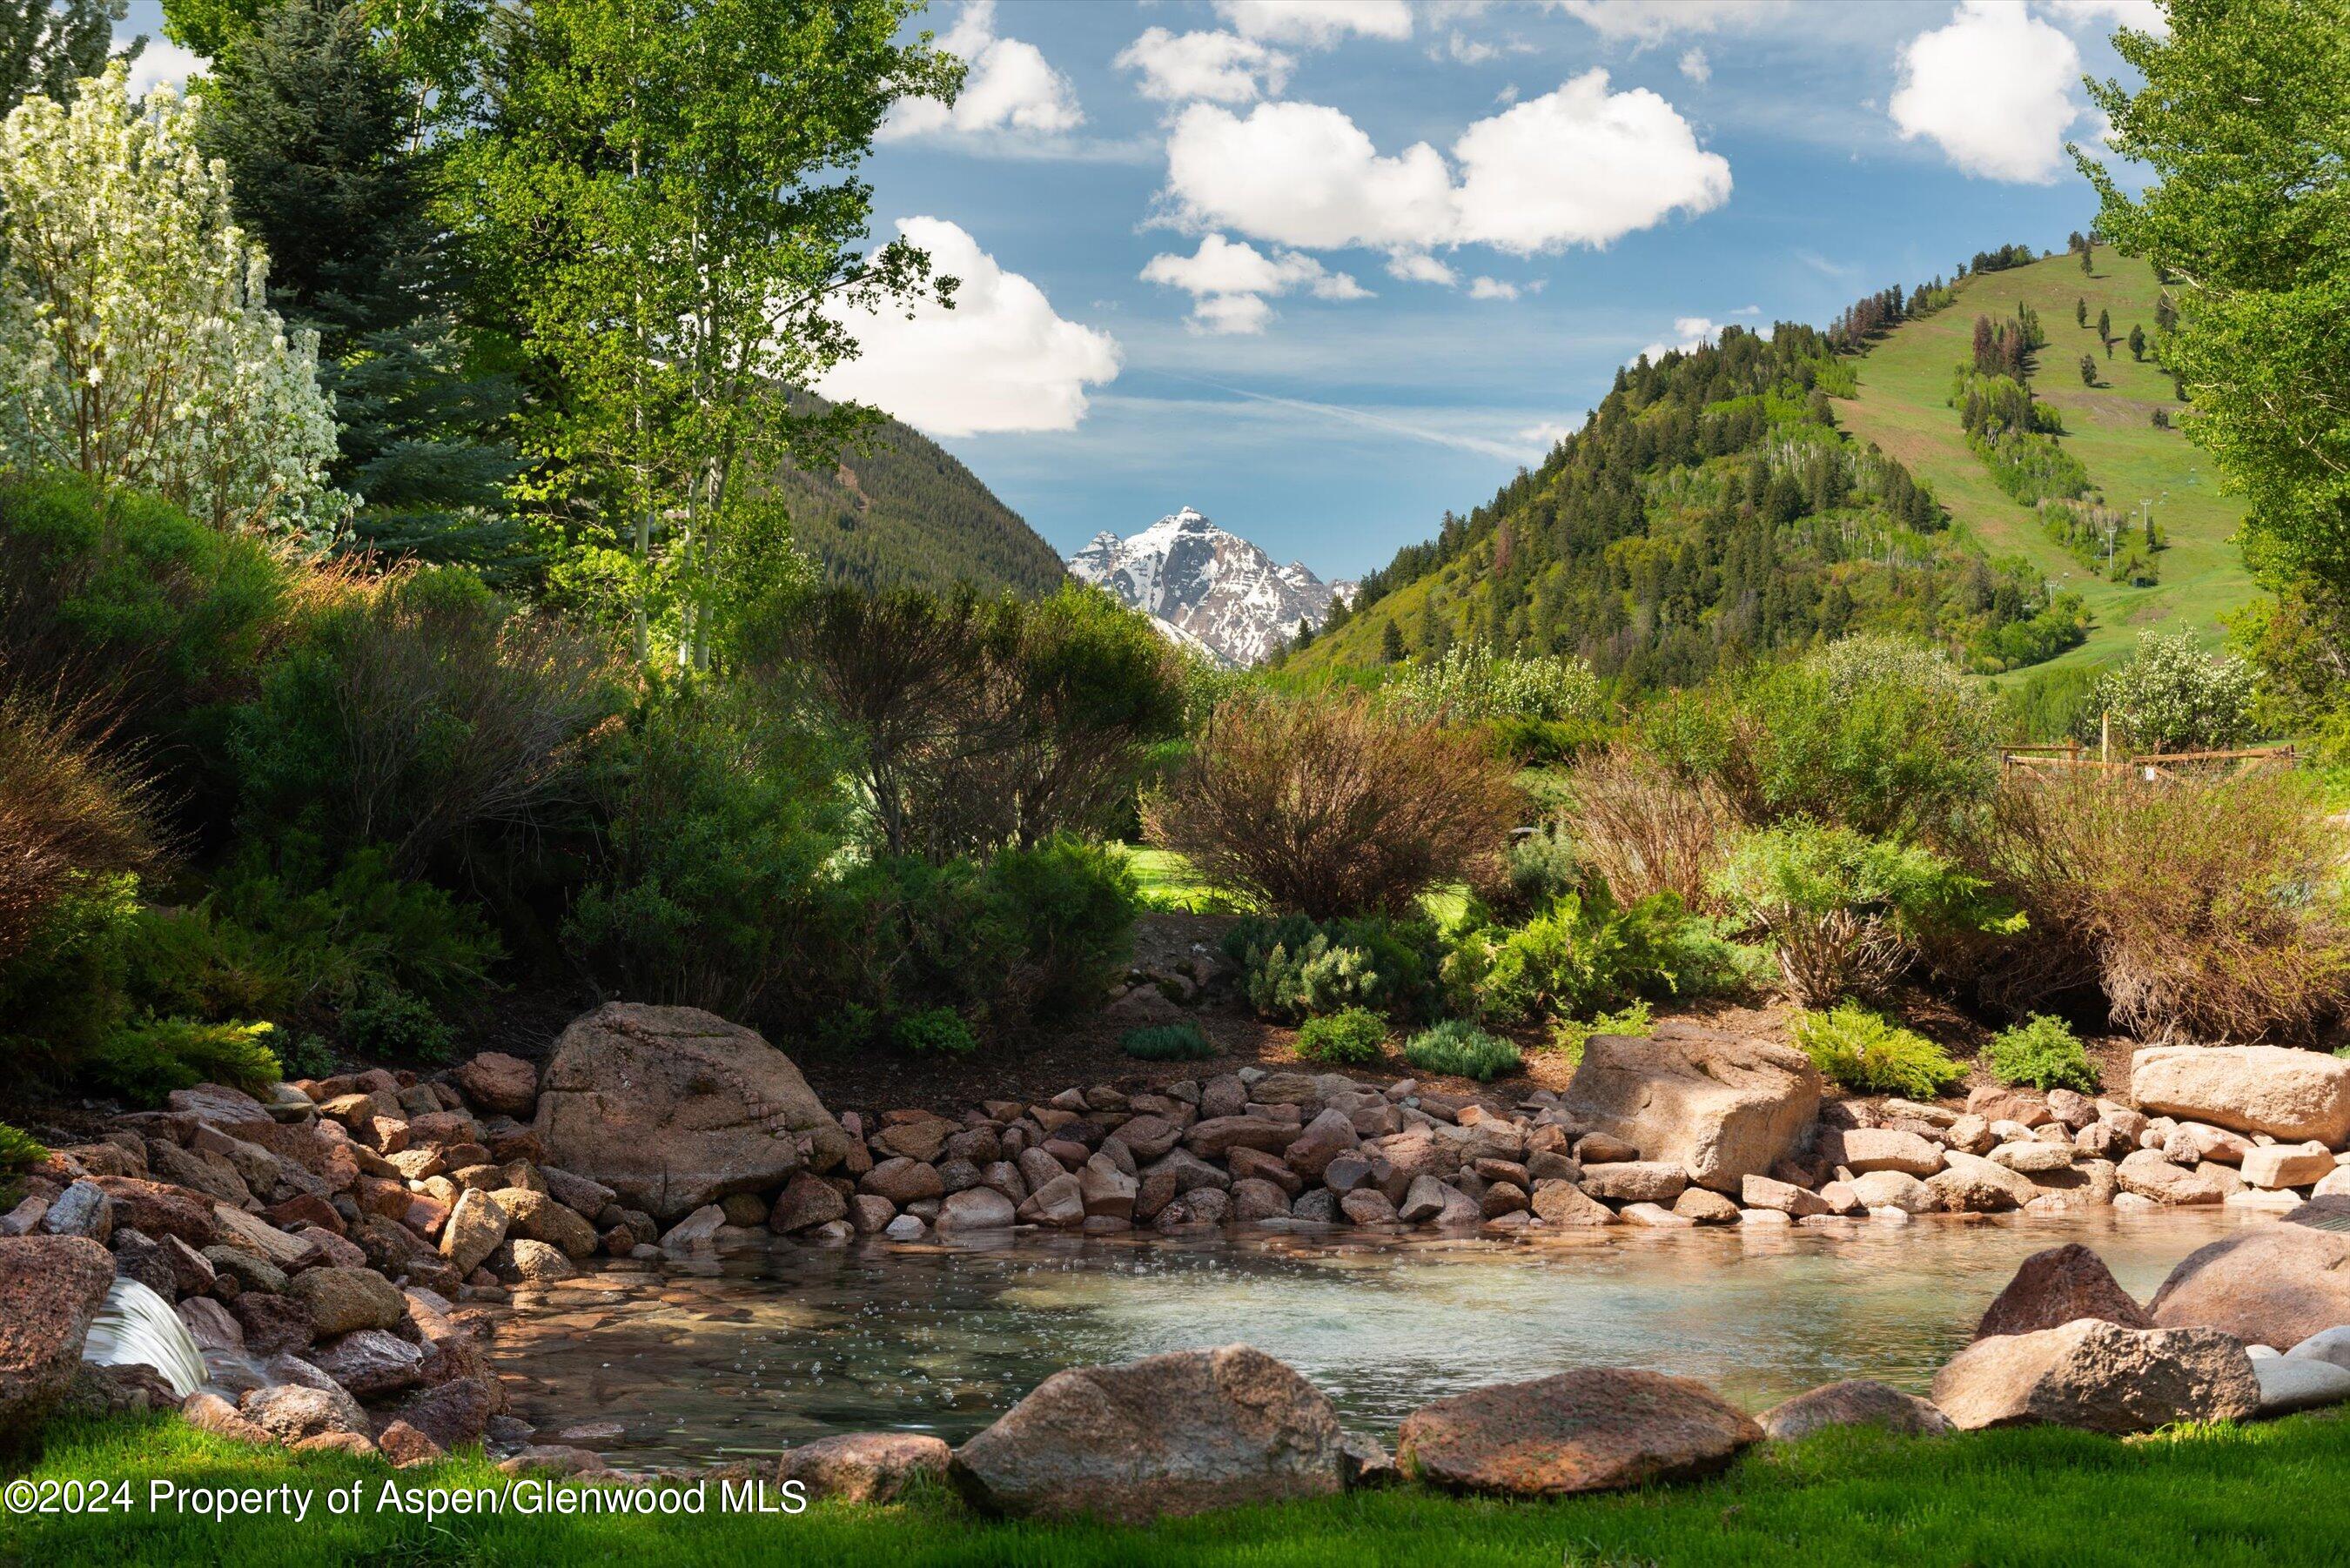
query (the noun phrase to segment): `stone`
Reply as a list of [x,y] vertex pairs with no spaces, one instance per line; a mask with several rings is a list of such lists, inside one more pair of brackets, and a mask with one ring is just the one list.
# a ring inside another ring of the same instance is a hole
[[954,1124],[934,1116],[925,1116],[919,1119],[899,1123],[885,1127],[875,1139],[879,1151],[888,1156],[930,1162],[939,1159],[948,1139],[957,1129]]
[[936,1167],[905,1157],[895,1157],[878,1163],[858,1180],[859,1191],[888,1199],[901,1207],[914,1201],[944,1197],[944,1182]]
[[[1085,1217],[1089,1219],[1105,1217],[1131,1220],[1139,1190],[1138,1179],[1121,1172],[1109,1158],[1097,1155],[1087,1160],[1076,1174]],[[1285,1211],[1288,1196],[1284,1191],[1282,1203]]]
[[786,1449],[779,1456],[774,1478],[778,1485],[797,1480],[809,1499],[859,1504],[887,1504],[900,1501],[910,1490],[928,1482],[945,1483],[951,1458],[951,1449],[941,1438],[908,1432],[847,1433]]
[[1620,1163],[1638,1160],[1641,1157],[1638,1146],[1626,1139],[1602,1132],[1592,1132],[1581,1138],[1575,1147],[1575,1158],[1583,1163]]
[[479,1109],[519,1118],[531,1116],[537,1098],[538,1073],[530,1063],[504,1053],[483,1053],[464,1062],[451,1075],[467,1101]]
[[1445,1227],[1473,1225],[1482,1218],[1478,1203],[1454,1186],[1429,1175],[1414,1179],[1404,1200],[1398,1205],[1398,1216],[1406,1224],[1429,1223]]
[[1070,1368],[1055,1374],[953,1454],[951,1477],[968,1501],[989,1511],[1021,1517],[1066,1518],[1091,1514],[1123,1523],[1246,1505],[1336,1494],[1344,1486],[1349,1465],[1336,1409],[1326,1397],[1284,1365],[1246,1345],[1165,1353],[1115,1366]]
[[134,1228],[152,1238],[174,1237],[199,1250],[219,1240],[219,1225],[213,1213],[216,1205],[208,1196],[173,1185],[129,1177],[100,1176],[89,1179],[109,1199],[114,1224]]
[[1974,1339],[2039,1332],[2085,1318],[2112,1323],[2126,1328],[2143,1330],[2158,1326],[2154,1319],[2122,1288],[2097,1253],[2076,1242],[2030,1254],[1984,1314],[1974,1331]]
[[[961,1231],[1009,1230],[1015,1222],[1016,1210],[1013,1201],[993,1188],[981,1186],[949,1195],[943,1201],[934,1227],[941,1234]],[[941,1467],[944,1463],[942,1443]]]
[[790,1234],[847,1217],[849,1202],[831,1181],[806,1171],[795,1172],[776,1198],[765,1221],[769,1229],[778,1234]]
[[1058,1229],[1071,1229],[1082,1225],[1086,1218],[1083,1191],[1078,1177],[1066,1171],[1033,1191],[1015,1212],[1018,1220]]
[[2272,1417],[2307,1409],[2350,1401],[2350,1370],[2327,1361],[2286,1355],[2255,1359],[2252,1364],[2260,1392],[2259,1415]]
[[2124,1190],[2137,1193],[2164,1204],[2182,1206],[2217,1205],[2244,1187],[2238,1172],[2214,1161],[2189,1167],[2175,1164],[2157,1151],[2142,1149],[2126,1156],[2116,1168],[2116,1180]]
[[192,1296],[175,1303],[174,1309],[200,1350],[241,1350],[245,1346],[243,1328],[221,1303],[209,1297]]
[[1670,1161],[1643,1161],[1585,1164],[1580,1187],[1588,1195],[1618,1202],[1642,1201],[1664,1204],[1673,1201],[1689,1183],[1683,1166]]
[[1916,1133],[1887,1128],[1825,1128],[1817,1142],[1817,1154],[1828,1167],[1842,1167],[1856,1176],[1885,1170],[1898,1171],[1919,1179],[1929,1177],[1944,1168],[1944,1149]]
[[698,1208],[660,1236],[658,1245],[663,1251],[675,1255],[714,1248],[719,1231],[727,1223],[723,1209],[715,1203]]
[[2333,1155],[2322,1148],[2277,1145],[2255,1147],[2244,1155],[2240,1171],[2245,1182],[2255,1188],[2275,1189],[2313,1186],[2333,1173],[2335,1168]]
[[1765,1209],[1742,1209],[1740,1212],[1740,1226],[1764,1230],[1791,1227],[1794,1222],[1793,1217],[1783,1210]]
[[1828,1205],[1815,1193],[1797,1185],[1766,1177],[1749,1174],[1742,1181],[1741,1199],[1747,1209],[1780,1211],[1794,1217],[1828,1212]]
[[1774,1441],[1794,1441],[1825,1428],[1868,1425],[1908,1435],[1934,1436],[1952,1430],[1949,1418],[1933,1404],[1875,1380],[1852,1379],[1824,1386],[1783,1402],[1755,1418],[1767,1438]]
[[459,1197],[443,1227],[438,1251],[460,1276],[471,1274],[505,1238],[509,1220],[504,1210],[486,1190],[466,1189]]
[[256,1446],[265,1446],[274,1441],[271,1434],[239,1412],[229,1401],[208,1390],[199,1390],[188,1396],[179,1406],[182,1417],[188,1425],[223,1438]]
[[1727,1193],[1736,1192],[1747,1174],[1767,1174],[1807,1130],[1817,1112],[1825,1084],[1810,1059],[1794,1047],[1667,1023],[1646,1038],[1603,1034],[1591,1037],[1558,1107],[1576,1124],[1632,1144],[1643,1159],[1674,1163],[1690,1183]]
[[2249,1227],[2200,1248],[2185,1258],[2158,1289],[2147,1310],[2156,1322],[2166,1326],[2203,1325],[2223,1330],[2244,1341],[2285,1349],[2329,1328],[2350,1323],[2350,1234],[2321,1228],[2311,1221],[2350,1222],[2350,1199],[2314,1199],[2278,1222]]
[[2150,1431],[2175,1421],[2243,1420],[2258,1411],[2261,1393],[2251,1359],[2238,1340],[2216,1330],[2202,1328],[2134,1329],[2085,1318],[2045,1330],[1976,1340],[1936,1373],[1932,1400],[1961,1429],[2045,1423],[2117,1434]]
[[1725,1224],[1738,1222],[1740,1212],[1739,1205],[1721,1194],[1701,1188],[1689,1188],[1671,1205],[1674,1213],[1697,1224]]
[[1986,1157],[1993,1163],[2023,1174],[2037,1174],[2068,1169],[2073,1166],[2074,1149],[2069,1146],[2035,1139],[2000,1144]]
[[329,1338],[361,1329],[390,1329],[403,1320],[406,1306],[400,1293],[383,1276],[367,1269],[322,1267],[307,1270],[295,1276],[286,1293],[309,1310],[317,1336]]
[[2318,1052],[2275,1046],[2171,1046],[2145,1047],[2131,1055],[2131,1094],[2141,1111],[2204,1122],[2241,1133],[2265,1133],[2282,1140],[2315,1139],[2332,1147],[2350,1142],[2350,1063]]
[[1970,1092],[1966,1102],[1966,1114],[1981,1117],[1985,1122],[2013,1121],[2028,1128],[2054,1119],[2043,1096],[2026,1089],[1981,1085]]
[[[523,1237],[554,1245],[574,1260],[589,1256],[597,1250],[598,1239],[593,1224],[545,1192],[523,1188],[505,1188],[494,1190],[490,1196],[508,1216],[507,1238]],[[742,1223],[764,1223],[770,1206],[764,1200],[746,1194],[731,1195],[728,1203],[741,1202],[747,1207]]]
[[420,1381],[426,1353],[421,1348],[381,1329],[369,1328],[356,1331],[312,1350],[308,1359],[358,1398],[372,1398],[410,1386]]
[[0,1434],[29,1434],[37,1421],[63,1397],[73,1382],[89,1327],[103,1304],[116,1273],[114,1259],[102,1245],[84,1236],[32,1236],[0,1239]]
[[1946,1150],[1944,1168],[1925,1181],[1938,1210],[1948,1212],[1993,1212],[2021,1208],[2039,1194],[2028,1178],[1982,1158],[1954,1150]]
[[1410,1479],[1458,1492],[1545,1497],[1621,1489],[1707,1475],[1726,1467],[1740,1450],[1763,1437],[1757,1424],[1700,1383],[1645,1371],[1586,1368],[1530,1381],[1495,1385],[1437,1401],[1413,1412],[1402,1424],[1397,1449],[1397,1466]]
[[85,1238],[103,1246],[112,1238],[114,1223],[112,1200],[97,1182],[86,1179],[74,1180],[50,1204],[36,1228],[41,1234]]
[[421,1390],[397,1407],[397,1416],[446,1450],[482,1439],[493,1417],[504,1408],[504,1395],[495,1383],[463,1376]]
[[257,1292],[242,1292],[226,1305],[240,1328],[246,1351],[255,1355],[266,1357],[306,1351],[315,1337],[314,1324],[307,1308],[291,1297]]
[[[1234,1182],[1231,1190],[1233,1220],[1243,1224],[1288,1216],[1290,1201],[1285,1192],[1274,1183],[1258,1178],[1244,1178]],[[1433,1217],[1435,1210],[1431,1209],[1428,1217]]]
[[277,1442],[290,1446],[301,1440],[330,1432],[365,1436],[370,1429],[366,1416],[351,1394],[330,1383],[326,1389],[296,1383],[286,1383],[250,1391],[240,1399],[239,1412]]
[[1924,1181],[1912,1175],[1895,1169],[1879,1169],[1856,1178],[1850,1186],[1862,1206],[1872,1211],[1889,1209],[1911,1215],[1932,1212],[1936,1199]]
[[754,1032],[697,1009],[612,1002],[575,1020],[558,1038],[542,1080],[535,1126],[549,1163],[612,1189],[621,1201],[669,1222],[733,1192],[769,1192],[804,1164],[821,1174],[847,1158],[849,1140],[788,1058]]
[[1534,1213],[1546,1224],[1562,1228],[1604,1226],[1618,1222],[1615,1212],[1591,1197],[1573,1182],[1562,1180],[1537,1180],[1531,1199]]
[[1625,1223],[1653,1228],[1679,1228],[1690,1226],[1694,1221],[1660,1204],[1641,1201],[1625,1204],[1617,1212],[1618,1220]]
[[1355,1150],[1359,1141],[1349,1116],[1335,1109],[1324,1111],[1308,1123],[1295,1140],[1287,1145],[1282,1157],[1289,1168],[1309,1180],[1319,1180],[1332,1161]]
[[1255,1116],[1229,1116],[1203,1119],[1196,1123],[1184,1134],[1183,1146],[1193,1155],[1207,1159],[1226,1154],[1233,1147],[1245,1147],[1277,1155],[1299,1136],[1299,1129],[1284,1121]]
[[2282,1354],[2294,1358],[2324,1360],[2350,1371],[2350,1324],[2322,1331],[2294,1345]]
[[418,1428],[404,1420],[394,1419],[377,1436],[377,1445],[382,1455],[398,1468],[407,1468],[433,1462],[446,1457],[446,1450]]

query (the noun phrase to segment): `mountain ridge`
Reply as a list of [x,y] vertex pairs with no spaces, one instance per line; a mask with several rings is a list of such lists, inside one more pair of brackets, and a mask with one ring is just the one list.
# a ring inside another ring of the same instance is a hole
[[1102,587],[1150,618],[1173,642],[1205,651],[1228,668],[1259,663],[1292,640],[1302,628],[1319,628],[1355,584],[1325,581],[1297,560],[1280,565],[1260,547],[1215,524],[1186,504],[1129,536],[1104,529],[1063,564],[1071,576]]

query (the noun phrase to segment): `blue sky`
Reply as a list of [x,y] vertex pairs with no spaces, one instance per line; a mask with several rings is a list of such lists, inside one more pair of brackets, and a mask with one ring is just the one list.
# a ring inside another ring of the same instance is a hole
[[[2058,148],[2100,131],[2077,78],[2123,72],[2106,38],[2115,24],[2161,25],[2149,0],[942,0],[920,21],[972,62],[963,101],[894,121],[868,165],[879,235],[906,232],[967,282],[959,310],[862,323],[867,354],[828,387],[879,402],[931,432],[1066,555],[1103,527],[1128,534],[1182,504],[1325,576],[1357,575],[1479,503],[1603,396],[1617,368],[1651,345],[1682,343],[1730,323],[1823,322],[1863,292],[1933,276],[1975,251],[2014,240],[2059,248],[2094,204]],[[153,0],[136,0],[130,26],[155,28]]]

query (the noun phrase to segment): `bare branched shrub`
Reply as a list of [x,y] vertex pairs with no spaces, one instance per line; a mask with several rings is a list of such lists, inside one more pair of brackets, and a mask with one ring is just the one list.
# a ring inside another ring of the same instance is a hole
[[1710,781],[1684,781],[1643,751],[1619,746],[1579,764],[1571,774],[1565,826],[1580,860],[1602,877],[1619,904],[1628,905],[1657,892],[1673,892],[1691,909],[1711,910],[1720,903],[1709,886],[1728,839],[1740,826],[1735,814]]
[[1295,702],[1257,695],[1229,700],[1215,711],[1169,790],[1145,805],[1145,826],[1151,842],[1186,856],[1208,880],[1243,893],[1268,909],[1325,919],[1366,911],[1404,911],[1419,894],[1440,884],[1494,876],[1520,805],[1508,765],[1492,757],[1475,732],[1382,715],[1363,697]]
[[0,962],[17,955],[79,876],[141,870],[157,853],[142,783],[103,752],[75,712],[61,713],[19,691],[0,695]]
[[2234,1041],[2308,1034],[2350,1002],[2350,930],[2342,908],[2344,836],[2329,823],[2306,783],[2284,773],[2152,784],[2127,776],[2085,771],[2051,778],[2011,776],[1998,793],[1980,851],[1984,871],[2026,912],[2033,933],[2022,946],[2048,951],[2029,973],[1987,975],[1992,988],[2022,1003],[2034,981],[2051,990],[2071,974],[2093,979],[2105,992],[2115,1023],[2141,1034]]

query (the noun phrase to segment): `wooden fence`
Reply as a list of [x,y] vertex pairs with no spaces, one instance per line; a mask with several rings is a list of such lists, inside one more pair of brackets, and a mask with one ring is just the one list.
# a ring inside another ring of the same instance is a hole
[[2089,746],[2071,741],[2063,744],[2011,746],[2002,753],[2002,768],[2054,774],[2058,770],[2086,769],[2126,774],[2148,782],[2251,773],[2277,768],[2291,769],[2299,764],[2294,746],[2290,745],[2191,752],[2116,754],[2109,746]]

